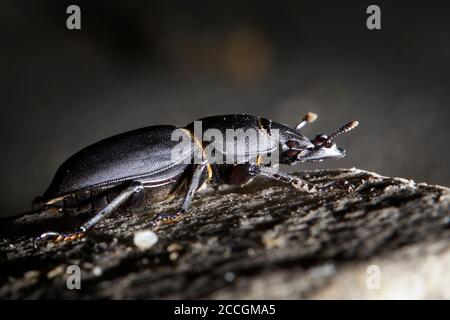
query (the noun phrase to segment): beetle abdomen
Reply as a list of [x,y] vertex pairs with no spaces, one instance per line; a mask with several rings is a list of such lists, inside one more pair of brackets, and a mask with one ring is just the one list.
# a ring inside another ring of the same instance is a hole
[[50,186],[43,196],[44,199],[50,199],[66,194],[75,193],[80,190],[97,188],[103,186],[112,186],[130,180],[162,181],[176,176],[187,167],[182,161],[191,156],[189,152],[172,160],[171,150],[180,142],[171,140],[171,134],[178,128],[174,126],[152,126],[120,134],[106,139],[89,146],[76,153],[64,162],[57,171]]
[[[66,194],[48,199],[44,202],[41,201],[40,205],[35,209],[42,208],[75,208],[82,210],[100,209],[104,207],[117,197],[123,189],[127,187],[127,183],[123,184],[105,186],[98,188],[89,188],[71,193]],[[185,170],[168,180],[164,181],[159,181],[151,183],[144,183],[144,188],[143,192],[135,195],[131,200],[132,207],[139,207],[143,205],[149,205],[171,199],[184,191],[186,187],[185,180],[186,175],[190,174],[190,170]]]

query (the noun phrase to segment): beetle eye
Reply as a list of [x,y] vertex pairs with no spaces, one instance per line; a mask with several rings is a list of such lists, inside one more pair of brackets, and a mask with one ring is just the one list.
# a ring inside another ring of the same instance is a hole
[[299,146],[298,142],[291,140],[289,140],[286,144],[289,149],[295,148],[299,148]]
[[314,145],[322,147],[329,148],[332,146],[333,142],[329,139],[327,135],[326,135],[320,134],[322,135],[317,135],[313,141],[312,142]]
[[321,145],[325,143],[326,141],[327,143],[328,137],[325,135],[317,135],[313,141],[311,142],[316,145]]

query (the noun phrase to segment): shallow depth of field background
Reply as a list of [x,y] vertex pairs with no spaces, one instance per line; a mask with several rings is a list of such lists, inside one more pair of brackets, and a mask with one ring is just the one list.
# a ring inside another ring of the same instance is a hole
[[[344,160],[297,166],[297,170],[317,168],[356,167],[380,173],[450,186],[449,114],[450,84],[450,5],[444,1],[333,1],[165,1],[16,1],[2,1],[0,13],[1,46],[0,55],[1,79],[1,145],[0,216],[12,215],[28,209],[33,198],[44,192],[59,164],[76,151],[105,137],[139,127],[158,124],[184,125],[197,118],[215,114],[236,113],[255,114],[293,125],[309,110],[319,114],[319,120],[304,129],[305,134],[327,133],[350,120],[360,120],[360,128],[338,140],[349,155]],[[382,11],[382,31],[368,31],[365,25],[367,5],[379,4]],[[66,6],[77,3],[82,9],[82,31],[66,30]]]

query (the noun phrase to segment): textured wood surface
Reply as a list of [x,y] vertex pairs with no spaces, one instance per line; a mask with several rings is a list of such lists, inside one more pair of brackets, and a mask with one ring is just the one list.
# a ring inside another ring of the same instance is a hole
[[[346,179],[357,187],[351,194],[337,189],[324,194],[304,194],[289,186],[261,179],[244,188],[200,192],[195,198],[189,216],[174,224],[161,226],[155,231],[159,239],[155,246],[142,251],[133,244],[133,236],[138,230],[150,229],[149,222],[155,212],[173,211],[177,203],[156,205],[136,212],[122,211],[107,219],[82,241],[34,249],[32,245],[33,237],[49,229],[67,230],[85,220],[90,214],[71,212],[63,214],[46,213],[5,220],[0,223],[0,298],[81,298],[290,298],[450,298],[450,278],[447,274],[450,266],[450,192],[448,188],[419,184],[409,180],[385,177],[355,169],[304,172],[299,175],[312,182],[322,184],[333,180]],[[81,268],[81,290],[69,290],[66,285],[68,266],[76,264]],[[376,265],[381,272],[381,288],[373,290],[367,288],[367,267]]]

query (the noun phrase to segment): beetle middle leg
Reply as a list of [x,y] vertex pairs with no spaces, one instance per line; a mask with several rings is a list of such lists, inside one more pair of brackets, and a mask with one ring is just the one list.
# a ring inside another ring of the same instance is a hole
[[197,165],[192,176],[185,196],[182,204],[180,208],[177,212],[173,213],[162,213],[157,215],[151,222],[151,226],[154,227],[158,226],[160,222],[169,223],[176,220],[182,216],[188,209],[192,201],[194,195],[197,189],[199,188],[205,168],[207,167],[207,163],[205,161],[204,163]]
[[68,233],[51,232],[46,232],[37,237],[34,242],[34,246],[37,247],[39,243],[47,241],[51,241],[55,242],[76,240],[81,238],[100,221],[112,213],[117,209],[135,194],[143,191],[144,187],[141,182],[133,182],[130,186],[126,188],[115,197],[112,201],[76,230],[72,232]]

